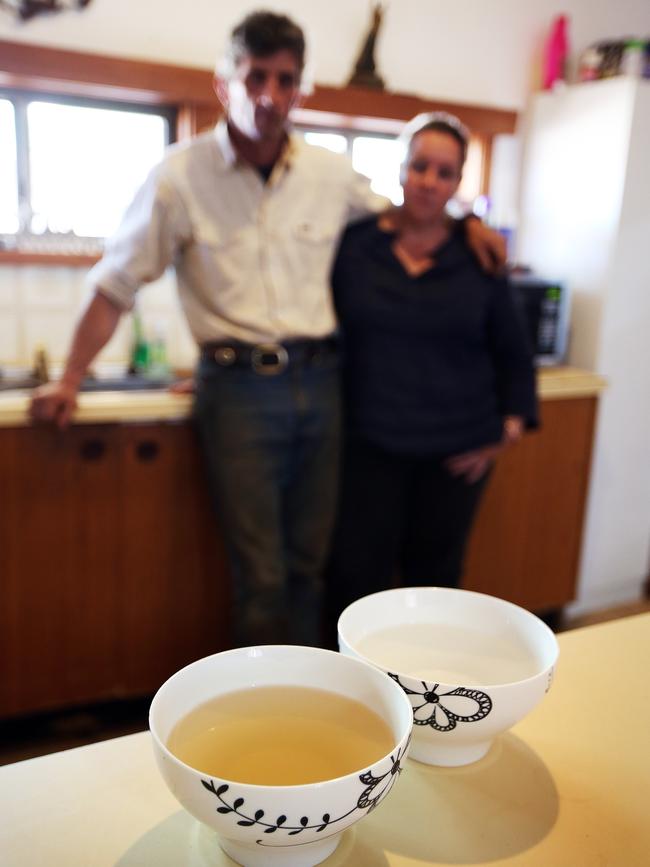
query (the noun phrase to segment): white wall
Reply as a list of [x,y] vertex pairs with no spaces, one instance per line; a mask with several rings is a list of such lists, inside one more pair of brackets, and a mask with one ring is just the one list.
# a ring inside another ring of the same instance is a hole
[[[552,18],[561,12],[569,15],[573,65],[578,54],[590,43],[603,38],[650,34],[650,4],[645,0],[563,0],[479,0],[389,0],[375,57],[389,89],[453,101],[520,109],[539,80],[539,57]],[[184,0],[175,4],[167,0],[94,0],[83,13],[71,11],[18,24],[3,10],[0,14],[0,39],[19,40],[58,47],[211,68],[233,25],[247,12],[267,5],[263,0]],[[309,38],[311,64],[316,82],[337,85],[345,83],[369,24],[372,0],[286,0],[268,3],[270,8],[288,13],[304,26]]]

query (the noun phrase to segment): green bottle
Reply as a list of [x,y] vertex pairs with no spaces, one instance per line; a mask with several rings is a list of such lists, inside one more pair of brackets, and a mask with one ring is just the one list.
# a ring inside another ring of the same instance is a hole
[[149,365],[149,345],[144,334],[144,329],[141,317],[138,310],[134,308],[132,313],[133,321],[133,341],[130,362],[128,370],[129,375],[145,374],[148,369]]

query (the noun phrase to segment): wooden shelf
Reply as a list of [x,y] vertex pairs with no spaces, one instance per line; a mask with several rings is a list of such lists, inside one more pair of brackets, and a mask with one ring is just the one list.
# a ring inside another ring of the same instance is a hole
[[[214,125],[221,107],[213,90],[213,73],[210,69],[185,67],[136,59],[112,57],[0,40],[0,87],[27,91],[164,106],[176,112],[176,138],[186,138]],[[291,114],[295,122],[310,125],[398,135],[405,121],[420,113],[441,110],[456,115],[467,125],[482,151],[480,190],[487,191],[490,166],[492,137],[498,134],[514,132],[517,118],[516,112],[504,109],[445,102],[416,95],[373,90],[367,88],[318,85]],[[67,255],[54,252],[36,253],[0,250],[0,264],[76,267],[89,267],[101,257],[93,255]]]
[[[121,100],[174,107],[182,111],[188,107],[214,117],[219,113],[220,106],[213,90],[213,70],[185,67],[136,59],[112,57],[0,40],[0,87]],[[514,132],[517,114],[511,110],[446,102],[414,95],[356,87],[338,87],[317,85],[295,112],[295,118],[312,123],[317,112],[347,118],[365,118],[378,123],[403,122],[423,111],[443,110],[457,115],[478,137]]]
[[98,254],[77,254],[28,252],[0,250],[0,265],[24,265],[74,267],[91,267],[102,257]]
[[[423,112],[445,111],[458,116],[474,134],[488,136],[505,133],[510,134],[514,132],[517,118],[516,112],[488,107],[453,103],[413,95],[355,87],[340,88],[317,85],[312,93],[307,96],[299,108],[295,109],[292,116],[299,122],[312,123],[324,123],[316,116],[330,115],[330,125],[344,127],[353,119],[356,126],[369,130],[373,127],[368,120],[378,123],[377,131],[398,132],[402,123]],[[398,128],[393,125],[395,121],[399,122]]]
[[98,99],[110,99],[157,105],[177,105],[184,102],[217,104],[212,87],[213,71],[175,65],[66,50],[37,45],[0,40],[0,87],[82,96]]

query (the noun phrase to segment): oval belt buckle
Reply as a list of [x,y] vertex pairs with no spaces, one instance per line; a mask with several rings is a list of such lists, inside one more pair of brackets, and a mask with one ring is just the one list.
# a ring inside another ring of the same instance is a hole
[[256,345],[251,351],[251,366],[254,371],[261,375],[275,375],[280,373],[288,367],[289,360],[289,356],[285,347],[279,344],[272,343]]

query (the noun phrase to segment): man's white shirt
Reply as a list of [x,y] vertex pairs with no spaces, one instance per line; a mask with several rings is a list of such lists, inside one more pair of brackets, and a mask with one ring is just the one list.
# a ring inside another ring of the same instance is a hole
[[348,222],[384,208],[389,202],[371,191],[368,180],[354,171],[346,157],[308,144],[293,134],[266,184],[255,168],[237,158],[224,121],[220,120],[215,129],[171,148],[162,162],[154,168],[127,210],[117,233],[107,241],[104,256],[88,275],[91,285],[126,310],[132,306],[136,292],[145,283],[155,280],[171,265],[176,269],[179,297],[196,343],[232,339],[253,343],[325,336],[335,331],[336,323],[330,288],[330,273],[340,235]]

